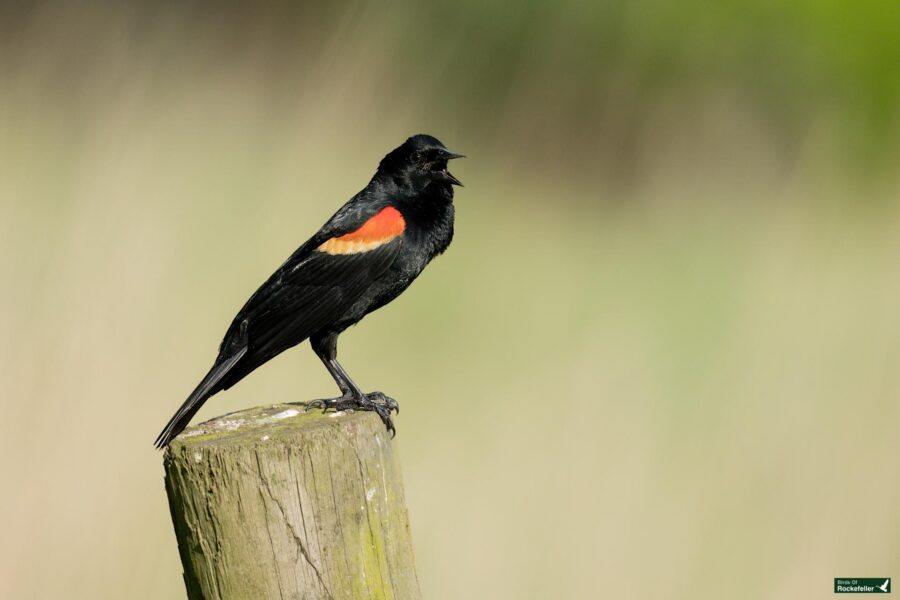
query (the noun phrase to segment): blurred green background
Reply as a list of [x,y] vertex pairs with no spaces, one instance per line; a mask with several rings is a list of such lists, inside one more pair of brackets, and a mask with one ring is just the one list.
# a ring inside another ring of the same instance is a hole
[[[457,193],[457,239],[405,295],[342,337],[341,358],[363,388],[387,390],[402,402],[398,439],[421,583],[426,598],[830,598],[833,577],[900,575],[900,267],[900,5],[894,0],[737,1],[469,2],[457,3],[282,3],[10,4],[0,9],[0,394],[4,406],[0,432],[0,598],[183,598],[181,569],[163,488],[161,460],[151,441],[208,367],[224,329],[250,292],[339,206],[367,182],[381,156],[412,133],[429,132],[468,157],[453,170],[467,185]],[[305,344],[206,404],[200,419],[259,404],[334,395],[331,379]]]

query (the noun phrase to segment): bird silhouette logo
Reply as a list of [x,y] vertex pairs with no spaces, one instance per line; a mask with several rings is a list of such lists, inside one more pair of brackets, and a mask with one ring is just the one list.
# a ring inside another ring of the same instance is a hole
[[888,593],[889,593],[890,585],[890,578],[887,578],[882,585],[877,587],[883,592]]

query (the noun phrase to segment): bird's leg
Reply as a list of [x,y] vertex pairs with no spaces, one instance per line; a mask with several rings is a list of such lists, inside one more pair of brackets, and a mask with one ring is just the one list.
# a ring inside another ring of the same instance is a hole
[[307,409],[319,408],[325,411],[332,410],[338,411],[349,410],[370,410],[377,413],[392,436],[396,433],[391,417],[391,411],[399,412],[399,404],[393,399],[379,391],[366,394],[356,385],[336,359],[337,334],[329,334],[322,337],[312,337],[310,341],[313,349],[333,378],[343,394],[337,398],[313,400],[307,404]]

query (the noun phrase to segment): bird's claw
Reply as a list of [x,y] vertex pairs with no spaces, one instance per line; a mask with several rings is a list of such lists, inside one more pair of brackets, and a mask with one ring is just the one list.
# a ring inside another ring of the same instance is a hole
[[394,399],[379,391],[368,393],[367,398],[371,401],[385,406],[389,412],[392,411],[399,415],[399,403]]
[[305,403],[305,411],[309,411],[315,409],[327,410],[326,400],[322,399],[317,399]]
[[306,410],[320,409],[324,412],[331,410],[337,412],[349,410],[374,411],[381,419],[392,438],[397,434],[391,416],[392,411],[399,414],[399,405],[397,401],[381,392],[376,391],[359,397],[347,395],[331,399],[318,399],[306,403]]
[[372,410],[380,417],[387,430],[390,434],[391,438],[395,437],[396,431],[391,416],[391,410],[388,406],[370,401],[367,407],[363,407],[362,410]]
[[399,414],[399,405],[396,400],[379,391],[375,391],[365,395],[365,400],[360,408],[363,410],[372,410],[378,414],[392,438],[397,434],[391,416],[392,411]]

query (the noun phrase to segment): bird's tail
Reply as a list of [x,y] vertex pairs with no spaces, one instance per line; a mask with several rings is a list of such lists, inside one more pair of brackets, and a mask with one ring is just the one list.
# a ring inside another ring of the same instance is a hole
[[248,351],[246,346],[228,358],[222,361],[218,361],[177,411],[156,439],[155,444],[157,449],[165,448],[177,435],[181,433],[206,400],[222,388],[218,387],[224,377],[232,368]]

